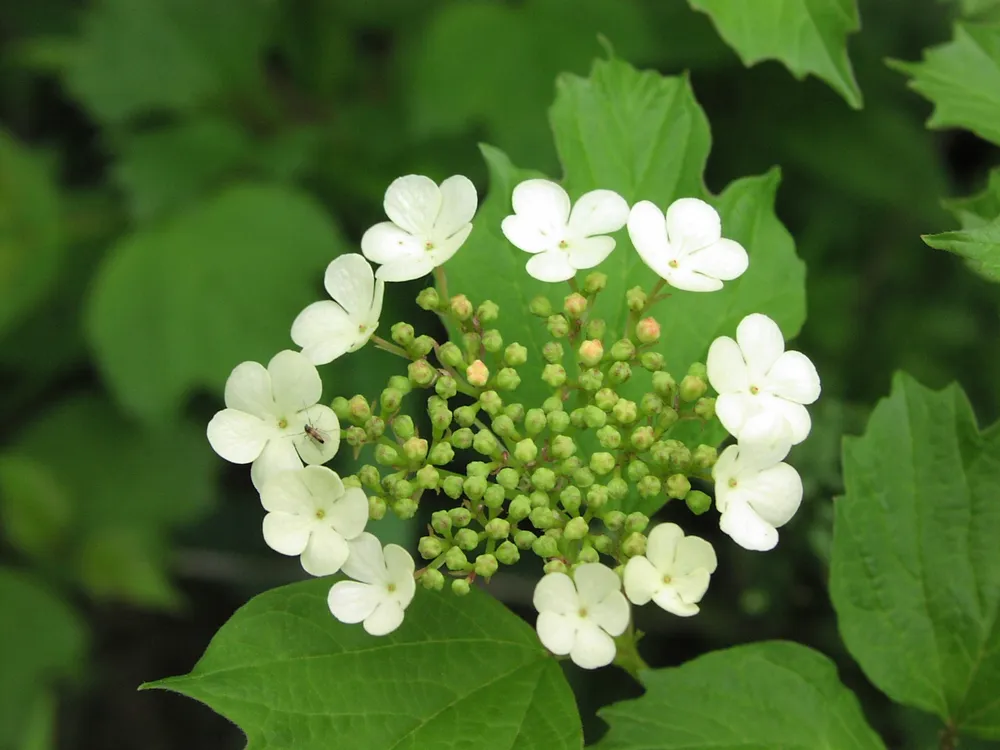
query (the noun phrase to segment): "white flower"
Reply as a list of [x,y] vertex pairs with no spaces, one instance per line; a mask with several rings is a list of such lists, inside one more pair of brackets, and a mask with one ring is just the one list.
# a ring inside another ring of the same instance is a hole
[[343,568],[343,573],[356,580],[339,582],[333,585],[328,596],[328,605],[335,618],[342,622],[352,624],[363,621],[364,628],[370,635],[385,635],[393,631],[402,623],[405,610],[412,600],[415,592],[414,560],[406,550],[394,543],[383,547],[375,535],[365,532],[350,543],[351,553]]
[[736,338],[720,337],[711,344],[707,359],[707,372],[710,383],[719,394],[716,403],[716,412],[723,426],[739,440],[750,418],[765,413],[783,416],[791,429],[791,443],[796,444],[805,439],[811,428],[810,416],[804,405],[813,403],[820,396],[820,381],[814,365],[806,356],[796,351],[785,351],[782,333],[774,321],[762,314],[751,314],[744,318],[737,327]]
[[656,205],[648,201],[641,201],[632,207],[628,220],[628,232],[635,248],[645,263],[672,286],[686,291],[707,292],[721,290],[724,282],[736,279],[746,271],[749,261],[745,250],[738,242],[722,238],[720,217],[713,207],[703,201],[693,198],[682,198],[670,205],[665,216]]
[[478,199],[475,187],[469,179],[460,175],[449,177],[439,186],[426,176],[409,175],[395,179],[385,193],[384,208],[390,221],[374,225],[362,237],[361,245],[364,256],[381,265],[375,276],[382,281],[405,281],[419,278],[449,260],[467,239],[472,228],[471,221],[476,211]]
[[333,299],[312,303],[297,316],[291,327],[291,339],[302,348],[302,353],[314,364],[326,364],[346,353],[355,351],[367,343],[379,324],[384,292],[384,281],[375,280],[371,265],[360,255],[355,253],[340,256],[330,263],[325,271],[324,286]]
[[764,551],[774,548],[779,540],[776,529],[789,521],[799,509],[803,492],[801,478],[791,466],[780,461],[788,454],[790,429],[780,416],[765,414],[749,420],[739,444],[727,447],[719,457],[712,471],[715,487],[716,505],[721,514],[720,528],[741,546],[749,550]]
[[252,463],[251,476],[254,485],[259,491],[268,477],[282,470],[302,468],[303,461],[309,464],[324,464],[336,454],[340,440],[340,422],[330,407],[317,404],[321,396],[322,384],[317,369],[302,353],[286,350],[274,356],[266,368],[257,362],[243,362],[233,370],[225,385],[225,401],[227,408],[216,413],[208,425],[207,436],[214,450],[226,460],[239,464]]
[[657,526],[649,533],[645,556],[632,557],[626,565],[624,573],[624,587],[627,598],[637,605],[643,605],[652,600],[661,608],[678,616],[692,616],[699,612],[698,603],[707,591],[711,574],[717,569],[717,559],[712,544],[698,537],[686,536],[677,524],[665,523]]
[[629,619],[629,604],[621,592],[621,579],[609,568],[599,563],[586,563],[577,567],[572,578],[562,573],[548,573],[537,583],[532,601],[539,614],[536,625],[539,637],[544,646],[557,655],[569,655],[573,662],[584,669],[592,669],[607,665],[613,661],[616,651],[612,636],[621,635],[627,627]]
[[267,480],[260,493],[262,505],[268,512],[263,521],[263,536],[269,547],[282,554],[291,556],[298,555],[305,571],[314,576],[330,575],[337,572],[348,558],[348,541],[362,533],[368,520],[368,500],[361,488],[346,488],[337,473],[323,466],[309,466],[301,469],[278,472]]
[[557,282],[573,278],[578,270],[592,268],[605,260],[615,247],[616,241],[606,234],[622,229],[628,218],[628,205],[621,196],[611,190],[595,190],[582,195],[571,209],[570,198],[564,189],[556,183],[541,179],[530,179],[517,184],[512,195],[513,214],[503,220],[501,229],[510,242],[523,251],[534,254],[525,267],[530,276],[542,281]]

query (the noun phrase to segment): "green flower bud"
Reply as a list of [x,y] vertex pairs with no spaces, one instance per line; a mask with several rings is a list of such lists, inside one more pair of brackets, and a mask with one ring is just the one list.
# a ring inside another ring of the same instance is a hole
[[427,440],[415,437],[411,437],[403,443],[403,454],[410,463],[422,463],[427,456],[428,444]]
[[450,439],[451,443],[455,448],[462,449],[467,449],[471,447],[474,439],[474,435],[470,428],[461,428],[453,432]]
[[512,368],[507,367],[501,369],[497,375],[497,387],[503,390],[516,390],[522,381],[516,370]]
[[647,344],[655,343],[659,339],[661,332],[659,323],[653,317],[647,317],[638,321],[635,328],[635,334],[640,343]]
[[558,435],[551,441],[550,452],[553,457],[559,459],[563,459],[568,458],[576,453],[577,447],[572,438],[564,435]]
[[566,563],[559,559],[551,559],[542,567],[545,574],[559,573],[568,574],[568,569]]
[[473,314],[473,305],[465,295],[460,294],[452,297],[450,301],[450,309],[453,315],[459,320],[464,322],[470,319]]
[[668,464],[671,459],[672,454],[672,450],[669,444],[664,441],[657,441],[650,447],[650,460],[657,466],[664,466]]
[[486,300],[477,308],[476,315],[480,323],[490,323],[496,321],[499,316],[499,306],[495,303],[489,300]]
[[531,508],[542,507],[550,507],[550,500],[549,496],[545,491],[535,490],[530,495]]
[[616,428],[610,425],[606,425],[598,430],[596,435],[602,447],[611,450],[617,449],[621,443],[621,434]]
[[583,416],[583,420],[586,427],[593,429],[602,427],[606,424],[607,418],[605,411],[595,405],[591,404],[584,407]]
[[565,368],[559,364],[547,364],[543,369],[541,379],[548,385],[553,388],[557,388],[561,386],[565,383],[567,376]]
[[692,455],[691,464],[696,468],[702,470],[707,470],[714,466],[718,458],[718,453],[716,448],[702,444],[697,447]]
[[645,352],[640,355],[640,365],[646,370],[654,373],[663,370],[666,364],[664,356],[658,352]]
[[371,409],[367,400],[362,395],[354,395],[349,402],[349,414],[348,418],[356,424],[361,425],[365,423],[371,416]]
[[502,350],[504,345],[502,336],[498,330],[491,329],[484,332],[481,340],[483,348],[490,353],[496,353]]
[[385,515],[387,511],[387,504],[384,498],[375,495],[368,497],[369,515],[370,520],[381,520]]
[[462,427],[471,427],[474,423],[477,417],[478,411],[478,405],[467,405],[459,407],[454,410],[455,421]]
[[664,406],[662,398],[653,392],[647,392],[642,397],[639,404],[639,409],[642,414],[646,416],[650,416],[658,414],[663,410]]
[[570,328],[568,320],[562,314],[555,314],[548,317],[547,322],[547,329],[554,338],[562,338],[568,335]]
[[552,306],[550,301],[547,297],[539,295],[533,298],[529,304],[529,310],[531,314],[538,317],[547,318],[552,314]]
[[504,362],[510,367],[518,367],[523,365],[527,362],[528,352],[527,348],[518,343],[512,343],[505,348],[504,355]]
[[416,515],[418,508],[418,503],[408,496],[406,497],[401,497],[394,501],[391,506],[393,511],[396,516],[403,520],[408,520],[412,518]]
[[476,476],[470,476],[465,479],[463,483],[463,488],[466,495],[473,500],[480,500],[485,493],[488,483],[484,477]]
[[550,536],[543,535],[535,539],[531,546],[532,551],[539,557],[544,559],[554,557],[559,554],[558,543],[556,539]]
[[484,387],[488,383],[489,377],[489,370],[481,360],[475,359],[466,369],[465,373],[467,381],[472,385],[476,387]]
[[394,498],[401,499],[411,497],[415,491],[414,485],[409,481],[405,479],[399,479],[391,485],[391,492]]
[[398,389],[392,388],[386,388],[381,392],[380,399],[380,405],[383,414],[390,414],[395,413],[399,409],[403,395]]
[[557,524],[558,520],[556,514],[549,508],[545,507],[533,508],[529,516],[529,520],[536,529],[543,530],[551,528]]
[[412,391],[412,385],[407,377],[399,375],[394,375],[389,378],[388,383],[388,387],[397,389],[405,396]]
[[604,486],[595,484],[588,488],[587,493],[587,501],[588,509],[593,512],[597,512],[607,504],[609,497],[608,489]]
[[456,546],[452,546],[446,553],[445,560],[445,564],[448,569],[454,571],[463,571],[468,569],[469,565],[467,557],[465,553],[462,549]]
[[605,387],[598,390],[595,396],[595,403],[598,408],[605,412],[610,412],[619,399],[619,396],[613,389]]
[[526,463],[534,462],[538,454],[538,449],[534,441],[530,438],[525,438],[517,443],[515,447],[514,455],[517,460]]
[[384,444],[380,444],[375,446],[374,458],[377,463],[386,466],[393,466],[400,461],[400,457],[398,451],[391,446]]
[[652,385],[655,392],[662,396],[665,402],[672,403],[676,390],[676,383],[672,375],[667,372],[662,371],[660,372],[654,372],[652,378]]
[[434,287],[426,287],[417,296],[416,301],[418,306],[427,311],[436,311],[440,309],[441,305],[441,301],[437,291]]
[[542,351],[543,359],[550,364],[556,364],[562,361],[564,354],[562,345],[557,342],[551,341],[544,344]]
[[573,484],[582,488],[586,488],[594,484],[595,480],[594,475],[589,468],[583,467],[585,468],[580,468],[573,472],[572,479]]
[[630,365],[626,362],[614,362],[608,371],[608,382],[614,385],[619,385],[627,381],[631,378],[632,372]]
[[479,403],[483,410],[492,417],[494,417],[501,413],[503,406],[503,401],[499,394],[493,390],[488,390],[479,395]]
[[665,407],[656,420],[657,428],[660,430],[664,431],[668,430],[680,419],[677,411],[671,407]]
[[672,469],[678,472],[687,472],[690,468],[692,457],[691,451],[682,441],[670,440],[666,442],[671,446],[670,460],[668,466]]
[[680,384],[679,393],[681,400],[689,403],[696,401],[702,397],[707,390],[708,385],[705,379],[690,375],[686,375]]
[[418,545],[418,551],[423,559],[432,560],[445,551],[448,545],[441,538],[430,536],[425,536],[420,538]]
[[533,545],[539,537],[529,530],[518,530],[514,536],[514,542],[517,547],[522,550],[526,550],[533,547]]
[[412,341],[407,349],[410,356],[418,358],[426,357],[434,348],[435,342],[433,338],[427,335],[421,335]]
[[531,478],[532,484],[534,488],[545,492],[551,491],[555,487],[556,479],[555,473],[550,468],[542,467],[537,469],[532,473]]
[[554,395],[546,398],[543,402],[541,408],[547,414],[553,411],[560,410],[563,408],[563,398],[559,395]]
[[685,498],[685,502],[693,514],[700,515],[706,512],[711,508],[712,500],[706,493],[696,490],[689,491]]
[[511,502],[508,509],[508,516],[511,521],[517,522],[527,517],[531,511],[531,503],[529,497],[523,494],[515,497]]
[[628,513],[625,523],[625,532],[643,532],[649,526],[649,518],[645,515],[639,512]]
[[661,490],[661,482],[659,478],[651,474],[640,479],[637,485],[637,490],[640,496],[644,498],[651,498],[657,496]]
[[600,558],[598,553],[593,547],[585,546],[580,551],[577,558],[577,562],[581,564],[586,563],[598,563]]
[[516,489],[520,480],[520,474],[515,468],[507,467],[498,472],[496,479],[499,485],[505,489],[510,490]]
[[583,466],[583,461],[577,456],[572,456],[559,462],[556,466],[557,473],[566,476],[570,476]]
[[605,288],[608,280],[607,274],[595,271],[588,274],[585,278],[583,284],[584,291],[590,295],[596,294]]
[[629,486],[627,482],[620,477],[615,477],[607,482],[607,487],[610,499],[616,502],[619,502],[627,497],[629,492]]
[[570,520],[564,528],[564,535],[566,539],[573,541],[583,539],[589,532],[589,526],[586,520],[582,517],[577,517]]
[[437,352],[437,357],[443,366],[454,368],[464,368],[466,364],[464,358],[462,351],[455,343],[448,341],[441,345]]
[[602,517],[602,521],[607,528],[612,531],[617,531],[623,528],[625,523],[626,518],[625,514],[620,511],[615,510],[607,513]]
[[491,509],[497,509],[502,506],[505,498],[505,493],[503,488],[496,484],[489,484],[483,497],[484,504]]
[[630,443],[637,451],[642,452],[647,451],[655,441],[655,434],[651,426],[639,426],[630,434]]
[[634,459],[627,464],[626,473],[629,481],[634,483],[639,481],[643,477],[649,474],[650,472],[648,465],[640,459]]
[[587,309],[588,305],[586,298],[577,293],[572,293],[564,298],[564,302],[563,309],[567,316],[573,319],[577,319],[581,317]]
[[619,423],[624,425],[634,422],[638,416],[638,411],[635,402],[627,399],[620,399],[614,406],[612,410],[612,414]]
[[428,568],[420,575],[419,582],[425,589],[437,591],[442,590],[446,579],[439,569]]
[[645,308],[647,300],[647,295],[639,285],[628,290],[626,294],[626,300],[629,310],[633,312],[640,312]]
[[597,391],[603,384],[604,375],[599,369],[593,368],[581,372],[579,379],[579,385],[584,389],[588,391]]
[[544,411],[538,408],[533,408],[526,411],[524,424],[526,432],[530,436],[536,435],[544,429],[546,425],[546,415]]
[[463,488],[463,478],[456,476],[446,476],[442,483],[442,489],[447,496],[456,500],[462,497],[464,491]]
[[589,339],[582,342],[578,350],[579,361],[586,366],[591,367],[598,365],[601,361],[604,352],[602,342],[596,339]]
[[686,476],[682,474],[674,474],[667,478],[666,483],[667,494],[670,498],[677,499],[684,499],[691,490],[691,486],[690,482]]
[[347,475],[342,478],[342,481],[346,489],[347,488],[355,488],[360,489],[362,486],[360,480],[357,475]]
[[614,542],[612,538],[603,534],[591,536],[591,542],[595,550],[602,554],[610,555],[612,553],[614,546]]
[[479,544],[479,536],[475,531],[469,528],[464,528],[457,530],[454,534],[454,541],[460,548],[466,551],[474,550]]
[[444,399],[449,399],[455,396],[457,392],[457,383],[454,378],[447,376],[440,376],[435,383],[435,391],[438,396]]
[[415,436],[415,427],[412,418],[407,415],[403,414],[397,416],[393,419],[391,424],[392,432],[398,440],[405,441]]
[[373,416],[367,420],[364,427],[366,438],[371,441],[375,441],[383,435],[385,430],[385,422],[381,418]]
[[495,554],[497,560],[504,565],[511,565],[515,564],[519,561],[520,555],[518,548],[515,544],[510,541],[503,541],[497,548]]
[[560,501],[564,509],[571,514],[576,514],[580,508],[582,500],[582,494],[579,488],[571,485],[563,489],[560,494]]
[[635,345],[628,339],[622,339],[617,341],[612,345],[611,352],[611,357],[616,361],[629,361],[635,357],[636,352]]
[[516,403],[505,405],[503,413],[510,418],[515,423],[521,422],[525,416],[525,409],[523,405],[524,404]]
[[415,477],[417,486],[422,489],[428,489],[432,490],[437,489],[440,483],[440,474],[434,466],[426,465],[417,471]]
[[358,473],[359,480],[364,487],[375,490],[379,489],[381,485],[381,475],[378,468],[369,464],[361,467]]
[[454,458],[454,451],[451,444],[439,440],[431,449],[428,455],[428,462],[437,466],[445,466],[452,462]]
[[510,524],[506,519],[498,518],[494,518],[487,523],[485,527],[485,531],[488,537],[498,541],[506,539],[510,532]]
[[605,319],[598,318],[588,321],[585,331],[587,338],[599,340],[603,339],[607,331],[607,325]]
[[467,465],[466,472],[467,476],[476,476],[486,478],[488,478],[493,468],[490,464],[480,461],[472,461]]
[[709,398],[701,397],[696,403],[694,411],[697,416],[706,421],[713,419],[716,413],[715,407],[716,401],[714,398]]
[[547,418],[547,425],[550,431],[556,434],[565,432],[570,427],[570,415],[561,410],[556,410],[548,413]]
[[452,521],[450,516],[447,511],[434,511],[431,516],[431,526],[438,534],[445,534],[451,531],[452,525]]
[[589,466],[591,470],[595,475],[602,476],[611,472],[614,468],[616,464],[616,459],[611,453],[603,452],[595,452],[590,456]]
[[517,438],[517,432],[512,419],[504,414],[501,414],[494,418],[492,425],[493,431],[499,436],[507,438]]
[[451,586],[452,595],[461,596],[465,596],[469,594],[471,590],[471,585],[468,579],[462,578],[452,579]]
[[409,379],[415,386],[422,387],[428,387],[433,383],[436,373],[435,369],[424,359],[418,359],[408,365],[407,371]]
[[645,554],[646,548],[646,537],[639,533],[635,532],[628,535],[622,543],[621,548],[623,554],[627,557],[635,557]]
[[341,422],[348,421],[351,413],[350,408],[350,402],[345,398],[341,396],[337,396],[331,403],[331,408]]

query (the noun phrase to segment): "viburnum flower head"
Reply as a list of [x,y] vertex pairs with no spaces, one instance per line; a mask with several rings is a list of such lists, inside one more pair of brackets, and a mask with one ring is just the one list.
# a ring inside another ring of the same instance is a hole
[[324,286],[332,299],[312,303],[297,316],[291,327],[291,339],[302,348],[302,353],[314,364],[326,364],[346,353],[356,351],[368,341],[378,326],[383,300],[384,282],[375,278],[371,265],[359,253],[341,255],[328,265],[324,278]]
[[716,505],[721,514],[720,529],[747,550],[764,551],[774,548],[778,541],[777,529],[787,523],[797,511],[802,500],[803,488],[801,479],[795,469],[782,461],[790,449],[790,427],[779,415],[764,413],[749,420],[738,443],[728,447],[722,452],[712,470],[715,487]]
[[645,555],[630,558],[624,570],[624,590],[629,600],[636,605],[644,605],[651,600],[664,610],[679,616],[692,616],[699,612],[698,604],[707,590],[711,574],[717,569],[717,558],[712,544],[696,536],[686,536],[678,524],[662,523],[649,532]]
[[533,597],[533,603],[539,614],[535,626],[542,644],[556,655],[568,655],[575,664],[586,669],[594,669],[612,663],[616,652],[613,636],[621,635],[626,629],[629,619],[629,605],[621,591],[621,581],[614,571],[601,563],[584,563],[575,568],[572,579],[565,573],[548,573],[537,583]]
[[597,266],[615,249],[616,241],[607,234],[622,229],[628,218],[628,205],[620,195],[611,190],[596,190],[583,194],[572,207],[569,196],[559,184],[543,179],[530,179],[520,183],[514,188],[512,199],[514,214],[506,217],[501,224],[502,231],[509,241],[518,248],[534,255],[527,263],[526,270],[533,278],[548,282],[566,281],[574,277],[577,271]]
[[323,466],[308,466],[301,469],[282,471],[269,478],[262,488],[261,501],[267,513],[263,521],[263,536],[269,547],[282,554],[292,556],[298,555],[305,571],[314,576],[331,575],[341,569],[349,554],[348,541],[362,533],[368,520],[368,500],[361,488],[346,488],[337,473]]
[[628,218],[628,232],[635,248],[644,262],[673,287],[686,291],[707,292],[721,290],[725,281],[735,280],[747,270],[749,261],[746,250],[737,242],[722,237],[721,218],[714,208],[704,201],[694,198],[682,198],[671,204],[665,214],[651,201],[641,201],[633,206]]
[[324,464],[337,453],[340,440],[339,419],[328,406],[318,404],[322,391],[322,383],[316,367],[301,353],[286,349],[274,356],[266,367],[256,362],[243,362],[233,370],[225,385],[225,401],[227,408],[216,413],[208,425],[207,436],[214,450],[226,460],[239,464],[252,463],[251,478],[255,487],[260,491],[268,477],[282,470],[301,468],[303,464]]
[[439,186],[427,176],[407,175],[394,180],[385,193],[384,208],[390,221],[376,224],[363,235],[361,245],[364,256],[380,265],[375,278],[385,281],[405,281],[420,278],[450,259],[466,240],[472,229],[471,222],[478,206],[478,197],[473,183],[466,177],[458,175],[447,178]]
[[810,416],[804,405],[816,402],[821,390],[819,377],[812,362],[798,351],[784,351],[784,340],[778,325],[766,315],[754,313],[745,317],[738,325],[735,339],[723,336],[712,342],[707,359],[708,380],[718,393],[715,409],[721,423],[732,434],[739,439],[750,420],[759,414],[772,414],[782,416],[789,424],[791,444],[797,444],[806,438],[811,428]]
[[335,618],[342,622],[352,624],[361,622],[368,633],[376,636],[385,635],[395,630],[402,623],[405,610],[413,599],[415,591],[414,560],[406,550],[394,543],[383,547],[375,535],[365,532],[350,543],[351,553],[343,567],[343,573],[355,580],[339,582],[333,585],[328,596],[328,605]]

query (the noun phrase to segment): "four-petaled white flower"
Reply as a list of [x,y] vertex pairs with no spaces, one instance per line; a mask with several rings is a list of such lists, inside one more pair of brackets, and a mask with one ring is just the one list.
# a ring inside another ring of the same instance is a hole
[[698,604],[707,590],[711,574],[717,569],[717,559],[712,544],[698,537],[686,536],[677,524],[665,523],[657,526],[649,533],[645,555],[631,558],[626,565],[624,572],[624,590],[629,600],[636,605],[644,605],[651,600],[664,610],[679,616],[692,616],[699,612]]
[[612,637],[622,635],[629,622],[629,605],[621,590],[621,581],[616,573],[601,563],[584,563],[575,568],[572,579],[564,573],[548,573],[538,583],[534,591],[533,604],[539,613],[536,626],[539,637],[544,646],[557,655],[569,655],[573,662],[584,669],[594,669],[611,663],[617,651]]
[[330,263],[325,272],[324,285],[332,300],[324,300],[310,304],[296,318],[291,327],[291,339],[302,348],[302,353],[314,364],[326,364],[346,353],[356,351],[368,341],[378,326],[383,301],[384,281],[375,280],[371,265],[359,254],[353,253],[340,256]]
[[331,575],[341,569],[349,555],[348,542],[363,532],[368,519],[368,500],[361,488],[346,488],[337,473],[323,466],[308,466],[301,469],[278,472],[267,480],[260,493],[262,505],[268,512],[263,521],[263,537],[268,546],[284,555],[299,556],[303,569],[312,576]]
[[628,218],[628,232],[635,248],[645,263],[674,288],[696,292],[708,292],[722,289],[724,281],[734,280],[745,272],[749,262],[746,251],[739,243],[722,237],[720,216],[712,206],[696,198],[682,198],[669,205],[666,215],[651,201],[641,201],[633,206]]
[[393,544],[383,547],[375,535],[365,532],[350,543],[351,553],[343,567],[344,574],[356,580],[339,582],[333,585],[328,596],[328,605],[333,615],[341,622],[352,624],[363,621],[363,627],[371,635],[380,636],[392,632],[402,623],[405,610],[412,600],[415,592],[414,561],[410,554],[400,546]]
[[749,420],[738,444],[727,447],[719,457],[712,471],[715,487],[716,505],[721,514],[719,528],[747,550],[764,551],[774,548],[778,541],[777,529],[787,523],[797,511],[802,500],[803,488],[800,476],[792,467],[782,461],[790,449],[790,429],[784,418],[774,414],[761,414]]
[[252,463],[251,476],[254,485],[259,491],[268,477],[282,470],[301,468],[303,464],[321,464],[330,460],[337,452],[340,440],[340,422],[330,407],[317,403],[321,397],[322,383],[317,369],[302,353],[286,350],[275,355],[266,368],[257,362],[243,362],[233,370],[225,385],[225,409],[217,412],[208,425],[207,436],[214,450],[226,460],[239,464]]
[[804,405],[813,403],[820,396],[820,381],[815,367],[806,356],[796,351],[784,351],[784,339],[776,322],[762,314],[750,314],[737,325],[736,340],[723,336],[712,342],[707,359],[708,379],[719,395],[716,401],[716,412],[723,426],[739,440],[749,420],[761,413],[779,414],[786,420],[791,430],[791,443],[796,444],[805,439],[811,428],[810,416]]
[[629,210],[626,201],[616,192],[609,190],[596,190],[583,194],[572,207],[568,193],[556,183],[542,179],[531,179],[519,183],[513,191],[512,202],[514,213],[502,221],[501,228],[508,240],[518,248],[534,255],[527,263],[526,270],[533,278],[548,282],[566,281],[574,277],[577,271],[598,266],[614,249],[617,242],[606,234],[622,229],[628,219]]
[[390,221],[380,223],[370,228],[362,237],[361,246],[364,256],[381,266],[375,274],[382,281],[405,281],[420,278],[450,259],[466,240],[472,229],[471,222],[478,206],[478,197],[474,186],[468,178],[458,175],[447,178],[439,186],[427,176],[408,175],[393,180],[385,194],[384,209]]

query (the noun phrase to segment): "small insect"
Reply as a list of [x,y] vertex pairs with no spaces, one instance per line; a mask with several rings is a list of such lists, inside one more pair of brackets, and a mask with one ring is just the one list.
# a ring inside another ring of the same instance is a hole
[[328,435],[324,432],[310,424],[306,423],[304,426],[304,432],[310,439],[319,444],[322,445],[326,443],[328,439]]

